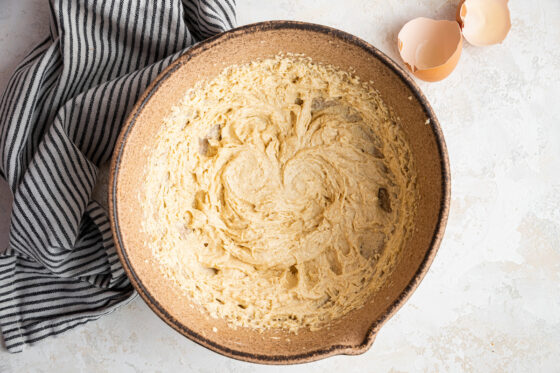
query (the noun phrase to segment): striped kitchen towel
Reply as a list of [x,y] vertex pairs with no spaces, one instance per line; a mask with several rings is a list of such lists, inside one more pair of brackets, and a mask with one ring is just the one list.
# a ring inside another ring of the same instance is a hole
[[130,299],[134,293],[117,257],[106,211],[91,198],[100,165],[109,161],[122,123],[143,90],[162,70],[194,43],[235,26],[235,0],[50,0],[50,35],[32,50],[19,65],[10,80],[0,101],[0,173],[8,182],[14,195],[8,248],[0,257],[0,326],[6,347],[11,352],[21,351],[25,345],[59,333],[103,316]]

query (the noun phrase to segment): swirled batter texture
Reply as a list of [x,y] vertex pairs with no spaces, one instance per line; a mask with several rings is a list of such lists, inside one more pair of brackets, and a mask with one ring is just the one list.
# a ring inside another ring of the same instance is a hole
[[225,319],[230,325],[257,328],[284,328],[294,331],[301,327],[315,329],[363,304],[383,282],[408,235],[414,211],[416,193],[410,152],[399,126],[376,92],[353,75],[299,56],[284,56],[228,68],[211,81],[197,84],[173,111],[162,126],[146,171],[144,228],[150,237],[149,244],[165,275],[183,289],[187,296],[213,316]]

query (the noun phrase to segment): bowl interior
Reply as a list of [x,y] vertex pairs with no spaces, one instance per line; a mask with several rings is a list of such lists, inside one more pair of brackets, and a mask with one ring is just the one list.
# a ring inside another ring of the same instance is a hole
[[[117,246],[124,265],[136,288],[156,313],[176,329],[195,341],[226,355],[246,360],[271,363],[288,363],[312,360],[338,353],[359,354],[369,347],[378,328],[402,303],[421,279],[437,250],[445,222],[448,202],[447,156],[437,121],[427,103],[410,78],[391,61],[375,49],[356,38],[344,33],[320,26],[291,22],[269,22],[245,27],[229,32],[193,48],[166,70],[147,91],[132,113],[118,143],[113,163],[110,201],[112,220]],[[399,257],[394,271],[383,288],[372,297],[364,307],[353,311],[324,329],[313,332],[304,330],[296,334],[275,330],[260,332],[245,328],[231,329],[221,320],[208,318],[189,302],[173,284],[162,277],[140,228],[143,214],[139,202],[142,178],[153,141],[163,119],[170,110],[199,79],[212,78],[228,65],[248,62],[255,59],[275,56],[280,52],[302,53],[318,62],[331,64],[346,70],[351,68],[365,81],[372,80],[382,97],[400,119],[415,159],[420,197],[414,232]]]

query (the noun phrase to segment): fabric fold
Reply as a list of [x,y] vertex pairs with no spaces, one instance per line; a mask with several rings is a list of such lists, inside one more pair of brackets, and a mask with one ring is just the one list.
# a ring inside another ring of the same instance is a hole
[[0,257],[0,326],[6,347],[11,352],[21,351],[24,346],[103,316],[131,299],[134,292],[118,260],[106,210],[91,198],[98,175],[99,166],[109,161],[123,122],[141,93],[160,72],[187,49],[199,41],[235,26],[235,0],[168,0],[164,1],[130,0],[75,1],[67,0],[50,0],[50,35],[30,52],[15,70],[0,100],[0,173],[8,182],[14,195],[8,248]]

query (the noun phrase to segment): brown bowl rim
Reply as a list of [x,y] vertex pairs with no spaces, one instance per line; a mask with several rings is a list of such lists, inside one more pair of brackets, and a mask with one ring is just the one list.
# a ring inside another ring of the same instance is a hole
[[[440,245],[448,218],[451,188],[448,152],[439,122],[426,98],[409,74],[391,58],[364,40],[341,30],[318,24],[296,21],[276,20],[254,23],[232,29],[207,39],[192,47],[163,70],[146,89],[129,114],[117,140],[111,163],[108,197],[110,220],[116,249],[124,269],[134,287],[147,304],[161,319],[178,332],[195,342],[213,351],[238,360],[264,364],[295,364],[309,362],[335,355],[355,355],[362,354],[370,348],[380,327],[399,310],[419,285],[434,259]],[[381,317],[372,322],[362,343],[355,345],[335,345],[301,354],[287,355],[273,355],[255,354],[231,349],[221,345],[193,331],[170,315],[146,289],[132,267],[124,247],[118,223],[116,196],[119,166],[128,135],[134,126],[136,119],[145,105],[162,84],[167,79],[180,67],[191,58],[216,45],[242,34],[277,29],[292,29],[305,30],[327,34],[344,41],[354,44],[379,60],[387,67],[392,70],[413,93],[422,106],[436,139],[442,173],[442,197],[436,227],[426,254],[411,280]]]

